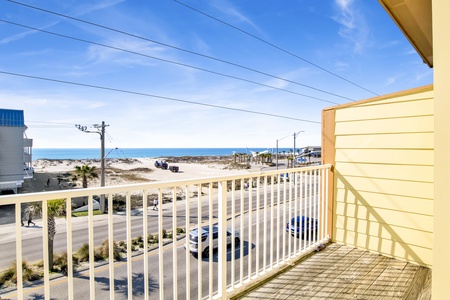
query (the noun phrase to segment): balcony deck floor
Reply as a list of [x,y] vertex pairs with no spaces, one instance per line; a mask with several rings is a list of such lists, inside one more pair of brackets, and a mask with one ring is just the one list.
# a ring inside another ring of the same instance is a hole
[[431,269],[390,258],[349,246],[333,243],[321,251],[312,255],[286,271],[276,276],[257,288],[242,296],[238,299],[415,299],[426,300],[431,299]]

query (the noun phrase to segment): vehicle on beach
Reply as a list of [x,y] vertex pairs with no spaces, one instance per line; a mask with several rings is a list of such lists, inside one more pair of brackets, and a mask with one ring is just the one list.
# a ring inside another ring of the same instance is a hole
[[179,167],[177,166],[169,166],[169,170],[173,172],[178,172],[179,171]]
[[302,216],[292,217],[291,222],[286,224],[286,231],[291,233],[292,235],[296,235],[297,237],[304,236],[308,237],[309,233],[313,233],[317,235],[318,226],[318,222],[317,219],[309,218],[311,217]]
[[155,166],[155,167],[163,169],[168,169],[168,165],[167,162],[163,161],[160,162],[156,160],[154,164]]
[[[189,245],[185,244],[185,248],[189,247],[190,252],[196,257],[197,257],[199,253],[205,258],[209,257],[210,245],[210,239],[212,236],[213,242],[213,250],[217,248],[219,243],[218,239],[219,235],[219,230],[218,226],[212,226],[212,234],[210,234],[210,226],[205,226],[201,228],[201,232],[200,234],[198,228],[194,229],[189,232]],[[226,234],[226,241],[228,246],[234,242],[237,247],[240,241],[238,231],[235,231],[234,241],[232,238],[232,233],[231,229],[227,229]],[[202,242],[199,242],[199,236],[201,237],[200,240]],[[201,248],[198,247],[200,243],[201,243]]]

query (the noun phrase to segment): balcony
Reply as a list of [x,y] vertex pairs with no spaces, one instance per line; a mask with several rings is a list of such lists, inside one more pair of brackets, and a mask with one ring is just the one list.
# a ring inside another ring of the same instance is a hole
[[[4,249],[0,267],[5,275],[7,270],[17,269],[17,285],[2,284],[0,298],[22,298],[70,299],[78,298],[119,299],[146,298],[175,299],[226,298],[238,294],[292,264],[295,260],[312,252],[320,245],[329,242],[331,228],[328,192],[329,165],[256,173],[245,175],[172,182],[164,182],[5,196],[0,199],[3,205],[14,205],[15,224],[3,225],[0,241]],[[29,203],[39,204],[43,211],[30,227],[21,227],[22,211]],[[72,198],[88,197],[88,216],[72,216]],[[189,232],[202,227],[211,233],[216,226],[219,233],[213,238],[189,238]],[[94,215],[93,200],[106,198],[108,214]],[[28,280],[32,271],[22,265],[34,268],[38,280]],[[64,208],[55,213],[56,202]],[[159,202],[157,211],[152,204],[156,198]],[[302,221],[295,221],[297,216],[303,216]]]
[[[329,244],[331,234],[333,213],[328,196],[330,165],[317,166],[225,177],[171,182],[166,182],[16,195],[2,197],[2,203],[15,205],[16,224],[2,226],[0,241],[4,250],[1,261],[1,270],[7,270],[12,263],[17,269],[17,286],[1,286],[0,298],[93,299],[146,299],[150,298],[169,299],[201,299],[254,298],[256,294],[245,295],[251,291],[285,299],[287,290],[305,292],[305,282],[313,282],[322,277],[322,284],[315,284],[313,290],[324,296],[331,287],[344,289],[364,278],[365,283],[375,288],[382,278],[391,279],[386,275],[396,276],[408,293],[416,295],[429,277],[425,268],[377,255],[389,273],[373,278],[374,270],[382,263],[365,257],[372,255],[367,252],[343,245]],[[21,227],[21,207],[33,202],[42,203],[42,218],[36,221],[36,226]],[[72,217],[71,200],[78,197],[88,197],[88,212],[86,217]],[[52,211],[53,199],[60,199],[65,204],[64,217],[56,218],[56,234],[52,240]],[[43,276],[39,280],[29,281],[27,269],[19,268],[25,260],[28,265],[41,261],[39,269]],[[103,194],[109,208],[107,214],[94,215],[93,198],[100,199]],[[189,237],[189,233],[199,227],[213,233],[216,226],[218,230],[214,239],[208,238]],[[63,267],[51,262],[49,252],[58,257],[66,257],[67,263]],[[88,253],[86,262],[82,262],[79,254],[84,245],[94,245],[83,250]],[[281,284],[276,282],[287,276],[293,278],[295,282]],[[99,258],[98,249],[107,244],[105,258]],[[390,285],[382,285],[384,290],[399,292]],[[367,269],[363,272],[354,268],[364,263]],[[270,288],[264,285],[258,290],[252,290],[267,280]],[[152,206],[155,199],[159,201],[157,210]],[[354,253],[349,256],[342,256],[343,252]],[[325,244],[325,249],[313,254]],[[358,256],[360,261],[349,259]],[[54,272],[49,271],[52,263]],[[408,286],[420,286],[413,289]]]

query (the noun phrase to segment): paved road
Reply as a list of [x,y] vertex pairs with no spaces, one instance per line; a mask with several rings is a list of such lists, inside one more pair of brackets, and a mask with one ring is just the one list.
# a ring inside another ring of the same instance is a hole
[[[36,227],[26,228],[22,227],[24,256],[31,261],[42,258],[42,234],[39,219]],[[258,239],[256,235],[257,229],[262,230],[263,226],[262,219],[257,225],[255,213],[252,218],[252,226],[247,226],[244,228],[252,228],[251,235],[249,231],[246,236],[242,232],[242,236],[245,241],[243,249],[242,256],[245,260],[250,255],[254,271],[256,267],[256,249],[263,249],[262,239],[259,240],[259,247],[255,244]],[[74,242],[74,250],[80,245],[87,240],[86,218],[73,218]],[[14,234],[14,225],[4,225],[0,227],[0,244],[2,249],[15,249]],[[180,271],[177,278],[185,278],[183,279],[176,279],[180,289],[186,283],[185,264],[185,250],[181,245],[185,241],[181,241],[177,250],[178,256],[178,260],[177,264]],[[107,216],[95,216],[95,234],[96,244],[105,239],[107,232]],[[126,289],[126,262],[122,262],[116,264],[115,268],[117,268],[115,284],[119,291]],[[61,249],[65,249],[65,219],[58,219],[58,235],[55,241],[55,253]],[[125,217],[119,214],[114,217],[114,227],[116,230],[114,236],[116,240],[125,239]],[[136,211],[137,215],[132,217],[133,236],[142,235],[142,211]],[[164,269],[168,270],[165,274],[168,281],[165,287],[165,291],[171,284],[173,264],[170,258],[172,251],[164,252],[164,256],[168,255],[168,259],[164,259],[165,263]],[[97,291],[101,291],[100,294],[104,295],[104,288],[109,284],[105,280],[109,277],[108,273],[97,275],[97,272],[101,272],[103,268],[97,268],[96,273]],[[141,284],[143,289],[143,283],[139,283],[142,278],[143,270],[142,263],[133,263],[133,273],[136,274],[136,289]],[[156,217],[157,211],[148,211],[149,219],[149,232],[154,232],[156,228]],[[9,251],[10,255],[5,255],[9,252],[5,251],[4,259],[0,261],[0,266],[4,266],[12,262],[15,258],[14,251]],[[182,220],[184,220],[185,202],[180,202],[177,215],[180,220],[178,227],[184,227]],[[191,265],[190,277],[196,278],[198,261],[190,255]],[[153,285],[156,292],[159,285],[157,272],[151,272],[151,286]],[[52,296],[60,293],[64,295],[64,288],[58,287],[52,280]],[[77,284],[86,284],[89,278],[89,274],[83,274],[76,280]],[[172,216],[169,212],[164,219],[164,226],[171,227],[172,223]],[[195,204],[191,212],[191,222],[196,223],[198,219]],[[152,266],[158,265],[158,257],[157,252],[152,252],[147,256],[154,257],[155,261],[150,262]],[[202,218],[208,218],[208,213],[207,204],[203,204],[202,213]],[[212,264],[207,261],[200,261],[201,269],[207,268]],[[241,258],[240,249],[237,249],[235,254],[238,260]],[[245,201],[245,211],[248,211],[249,201]],[[288,208],[281,206],[277,209],[283,209],[285,212]],[[217,263],[217,257],[213,257],[213,263]],[[247,267],[243,272],[248,275],[248,269]],[[207,291],[209,287],[205,286],[202,291]],[[256,205],[253,200],[252,207],[255,209]],[[53,289],[61,289],[61,293]],[[170,209],[167,207],[165,209],[168,213]],[[284,233],[283,229],[276,231]],[[204,275],[209,272],[205,269]],[[263,208],[262,202],[259,207]],[[258,254],[262,256],[262,251]],[[38,291],[36,295],[41,294]],[[265,225],[269,226],[270,222]],[[264,197],[260,197],[262,201]],[[142,256],[141,260],[146,256]],[[218,282],[215,278],[214,282]],[[79,290],[77,287],[77,294]]]
[[[241,260],[243,280],[247,279],[249,273],[262,272],[264,258],[267,264],[278,255],[287,254],[287,249],[283,252],[282,244],[283,238],[292,250],[295,243],[305,242],[304,240],[296,239],[284,232],[284,225],[282,221],[278,222],[278,209],[281,217],[283,211],[287,212],[289,208],[282,205],[274,209],[274,215],[269,214],[271,210],[267,210],[266,220],[263,216],[263,209],[259,211],[262,218],[256,223],[257,210],[250,221],[248,213],[235,224],[239,229],[241,220],[243,221],[246,229],[240,236],[244,239],[242,251],[239,245],[233,253],[231,247],[227,247],[227,262],[228,274],[227,283],[231,282],[232,272],[236,281],[239,281],[241,272]],[[199,290],[196,282],[201,282],[202,296],[209,295],[210,282],[214,292],[217,288],[218,277],[217,270],[218,255],[216,251],[210,260],[204,258],[200,260],[191,255],[187,256],[191,267],[186,271],[186,251],[183,245],[185,241],[181,240],[175,244],[177,253],[176,272],[174,274],[174,265],[172,257],[173,251],[173,244],[167,245],[164,251],[164,299],[173,299],[174,286],[173,279],[177,282],[176,292],[179,299],[185,299],[187,295],[186,279],[189,277],[192,283],[189,291],[191,298],[197,298]],[[144,298],[144,277],[143,260],[147,259],[150,267],[149,278],[149,288],[150,298],[157,298],[160,292],[159,271],[159,251],[151,251],[146,255],[139,255],[134,257],[132,261],[133,279],[133,299],[140,299]],[[115,263],[115,295],[117,299],[128,299],[127,262],[123,261]],[[109,264],[95,268],[95,291],[96,299],[109,299]],[[74,282],[74,293],[76,299],[88,299],[90,295],[89,280],[90,276],[89,271],[76,274]],[[52,280],[51,291],[52,299],[62,299],[67,298],[67,277],[60,277]],[[43,286],[36,286],[25,289],[26,298],[41,298],[43,294]],[[278,227],[270,237],[270,226],[278,223]],[[268,234],[265,241],[262,235],[264,225]],[[268,240],[272,240],[274,249],[270,252]],[[14,293],[4,295],[13,298]],[[203,271],[199,280],[199,269]],[[278,250],[276,240],[280,240]],[[234,265],[232,269],[232,256],[234,260]],[[268,246],[264,253],[264,245]],[[212,268],[212,276],[210,276],[210,268]],[[255,229],[260,228],[260,233]]]

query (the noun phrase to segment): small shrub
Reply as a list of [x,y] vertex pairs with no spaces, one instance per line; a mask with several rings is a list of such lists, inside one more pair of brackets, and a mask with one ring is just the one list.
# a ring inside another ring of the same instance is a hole
[[159,234],[157,234],[153,236],[152,244],[153,243],[155,244],[159,242]]
[[76,251],[76,256],[79,262],[84,262],[89,260],[89,244],[85,243]]
[[[101,246],[100,246],[95,249],[95,253],[96,257],[100,257],[103,260],[105,260],[109,258],[109,241],[108,239],[103,241]],[[116,242],[114,240],[113,243],[113,259],[116,261],[120,261],[121,259],[120,251],[118,246]]]
[[176,231],[177,234],[181,234],[185,233],[185,229],[183,228],[177,228]]
[[58,270],[64,274],[67,274],[68,265],[67,256],[67,252],[64,252],[60,254],[55,254],[54,257],[53,264],[53,268],[56,270]]
[[162,237],[163,239],[168,237],[167,234],[167,232],[164,228],[162,231]]
[[2,273],[0,275],[0,286],[4,285],[5,283],[9,281],[14,277],[15,277],[16,272],[15,261],[11,266]]
[[[0,286],[7,285],[8,283],[12,283],[16,284],[17,282],[17,275],[16,262],[13,262],[4,272],[0,274]],[[23,260],[22,263],[23,280],[27,281],[31,281],[36,280],[40,278],[40,274],[36,271],[29,265],[27,261]]]

